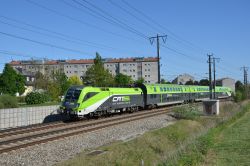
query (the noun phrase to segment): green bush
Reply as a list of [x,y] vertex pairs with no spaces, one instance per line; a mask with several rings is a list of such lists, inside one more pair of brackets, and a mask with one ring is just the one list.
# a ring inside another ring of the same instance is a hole
[[174,111],[174,115],[173,116],[178,119],[188,119],[193,120],[200,116],[201,114],[201,112],[199,112],[198,108],[194,106],[190,105],[186,106],[183,106],[174,108],[173,113]]
[[28,94],[25,98],[25,102],[30,105],[35,104],[41,104],[46,102],[49,101],[49,98],[47,94],[43,93],[36,92],[32,92]]
[[17,96],[18,103],[25,103],[25,96],[19,96],[18,98]]
[[3,103],[0,102],[0,109],[3,109],[4,107]]
[[18,102],[16,97],[9,95],[1,95],[0,98],[0,108],[14,108],[18,107]]

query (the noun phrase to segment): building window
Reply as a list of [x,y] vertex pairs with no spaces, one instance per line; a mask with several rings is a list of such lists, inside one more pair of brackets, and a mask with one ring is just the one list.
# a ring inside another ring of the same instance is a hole
[[135,78],[135,75],[132,76]]
[[150,77],[150,75],[147,76]]
[[82,65],[82,68],[86,67],[84,66],[86,65]]
[[144,76],[147,77],[147,75]]
[[135,72],[135,69],[133,69],[133,72]]
[[132,66],[132,64],[129,65]]
[[74,71],[75,74],[77,74],[77,71]]
[[109,65],[106,66],[109,67]]
[[135,64],[132,65],[135,66]]

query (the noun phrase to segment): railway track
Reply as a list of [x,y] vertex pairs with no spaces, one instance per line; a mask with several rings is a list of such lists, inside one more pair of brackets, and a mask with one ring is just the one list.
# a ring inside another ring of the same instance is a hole
[[41,125],[36,126],[32,127],[18,129],[1,132],[0,139],[0,154],[27,147],[56,140],[75,135],[80,134],[96,131],[105,128],[129,122],[135,121],[141,119],[147,118],[164,114],[169,112],[170,108],[163,108],[155,110],[148,111],[144,111],[138,112],[131,114],[126,114],[122,116],[117,116],[109,118],[97,120],[87,121],[81,121],[70,123],[60,123]]
[[[58,122],[45,124],[35,125],[28,127],[24,127],[5,130],[0,132],[0,154],[9,152],[15,150],[39,144],[57,140],[76,135],[95,131],[120,124],[126,123],[130,122],[163,114],[169,113],[172,108],[180,106],[175,105],[170,107],[160,108],[146,111],[142,111],[136,112],[132,114],[122,114],[124,115],[94,120],[79,121],[68,123]],[[221,101],[224,102],[226,101]]]

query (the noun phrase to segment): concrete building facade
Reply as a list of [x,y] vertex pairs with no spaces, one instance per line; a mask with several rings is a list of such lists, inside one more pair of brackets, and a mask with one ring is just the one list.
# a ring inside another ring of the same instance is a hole
[[216,80],[216,85],[221,86],[223,86],[231,88],[232,91],[235,92],[235,80],[231,78],[230,78],[226,77],[228,78],[223,78]]
[[[74,75],[78,76],[80,78],[85,75],[87,69],[93,65],[94,61],[93,59],[81,59],[79,60],[41,60],[19,61],[11,61],[9,64],[17,71],[23,75],[27,78],[27,82],[34,81],[34,77],[37,72],[41,72],[43,74],[49,75],[53,72],[58,71],[64,72],[68,78]],[[145,83],[157,83],[158,77],[158,71],[157,65],[158,59],[154,57],[150,57],[146,58],[142,57],[143,58],[135,58],[103,59],[104,67],[106,69],[114,76],[120,73],[130,76],[133,80],[137,80],[143,78],[145,81]]]
[[172,83],[177,84],[182,84],[183,85],[187,83],[185,82],[192,80],[190,81],[194,81],[194,77],[188,74],[184,73],[185,74],[182,74],[176,77],[172,82]]

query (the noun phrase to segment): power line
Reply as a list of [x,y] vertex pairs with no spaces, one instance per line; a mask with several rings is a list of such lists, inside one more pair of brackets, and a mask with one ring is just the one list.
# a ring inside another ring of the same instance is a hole
[[[16,28],[31,32],[35,33],[49,37],[55,38],[58,39],[69,42],[74,44],[83,45],[81,44],[89,45],[89,46],[103,49],[114,50],[120,50],[128,52],[132,52],[125,49],[120,49],[104,45],[100,44],[97,44],[92,42],[84,41],[80,39],[76,38],[76,39],[73,37],[58,33],[54,33],[53,31],[47,30],[45,31],[50,33],[52,34],[48,34],[40,32],[36,30],[32,30],[27,28],[25,28],[15,25],[8,23],[5,22],[0,20],[0,23]],[[32,27],[32,25],[31,24],[31,27],[34,28],[36,27]],[[44,29],[39,27],[38,27],[40,29]],[[0,17],[2,17],[1,14]],[[140,54],[142,54],[141,52]],[[69,38],[71,39],[68,39]],[[137,53],[138,55],[138,52]]]
[[123,0],[121,0],[124,4],[141,15],[152,22],[153,23],[155,24],[162,29],[170,33],[170,34],[172,34],[167,36],[169,36],[171,39],[171,36],[172,35],[174,38],[173,39],[180,42],[184,44],[185,43],[186,43],[193,48],[201,50],[203,53],[204,51],[208,52],[208,51],[196,46],[192,43],[186,40],[185,40],[174,33],[165,27],[160,24],[156,21],[141,11],[133,6],[134,5],[129,4],[127,1]]
[[130,11],[118,4],[112,0],[108,0],[110,3],[123,11],[137,20],[141,22],[149,27],[153,30],[157,32],[159,31],[159,29],[152,26],[151,24],[135,15],[136,14],[131,13]]
[[[72,0],[72,1],[85,8],[86,8],[95,14],[96,14],[102,17],[106,20],[107,20],[111,21],[113,25],[115,25],[132,33],[133,33],[142,38],[147,39],[147,36],[144,34],[138,31],[132,27],[127,24],[126,24],[113,16],[101,8],[86,0],[80,0],[86,3],[87,4],[92,7],[92,8],[87,7],[87,6],[80,2],[75,0]],[[92,9],[93,7],[95,9]],[[109,16],[111,18],[108,18]],[[107,15],[108,17],[106,17]]]
[[68,15],[65,14],[57,11],[53,9],[47,7],[39,4],[39,3],[31,1],[32,0],[27,0],[25,1],[33,5],[48,11],[57,15],[61,17],[63,17],[69,19],[69,20],[77,22],[86,26],[87,26],[97,29],[97,30],[105,32],[117,37],[125,38],[127,39],[134,40],[136,39],[130,38],[129,37],[119,34],[115,33],[99,27],[92,24],[90,24],[79,19],[77,19]]
[[91,55],[91,53],[89,53],[73,49],[60,46],[52,44],[39,41],[27,38],[20,36],[16,36],[18,35],[2,32],[0,30],[0,34],[3,35],[14,38],[27,41],[37,44],[45,46],[47,46],[59,49],[66,51],[77,53],[82,54],[87,54]]
[[44,57],[39,57],[26,54],[14,52],[5,50],[0,50],[1,55],[2,54],[9,55],[13,55],[22,57],[35,58],[40,59],[44,59]]

